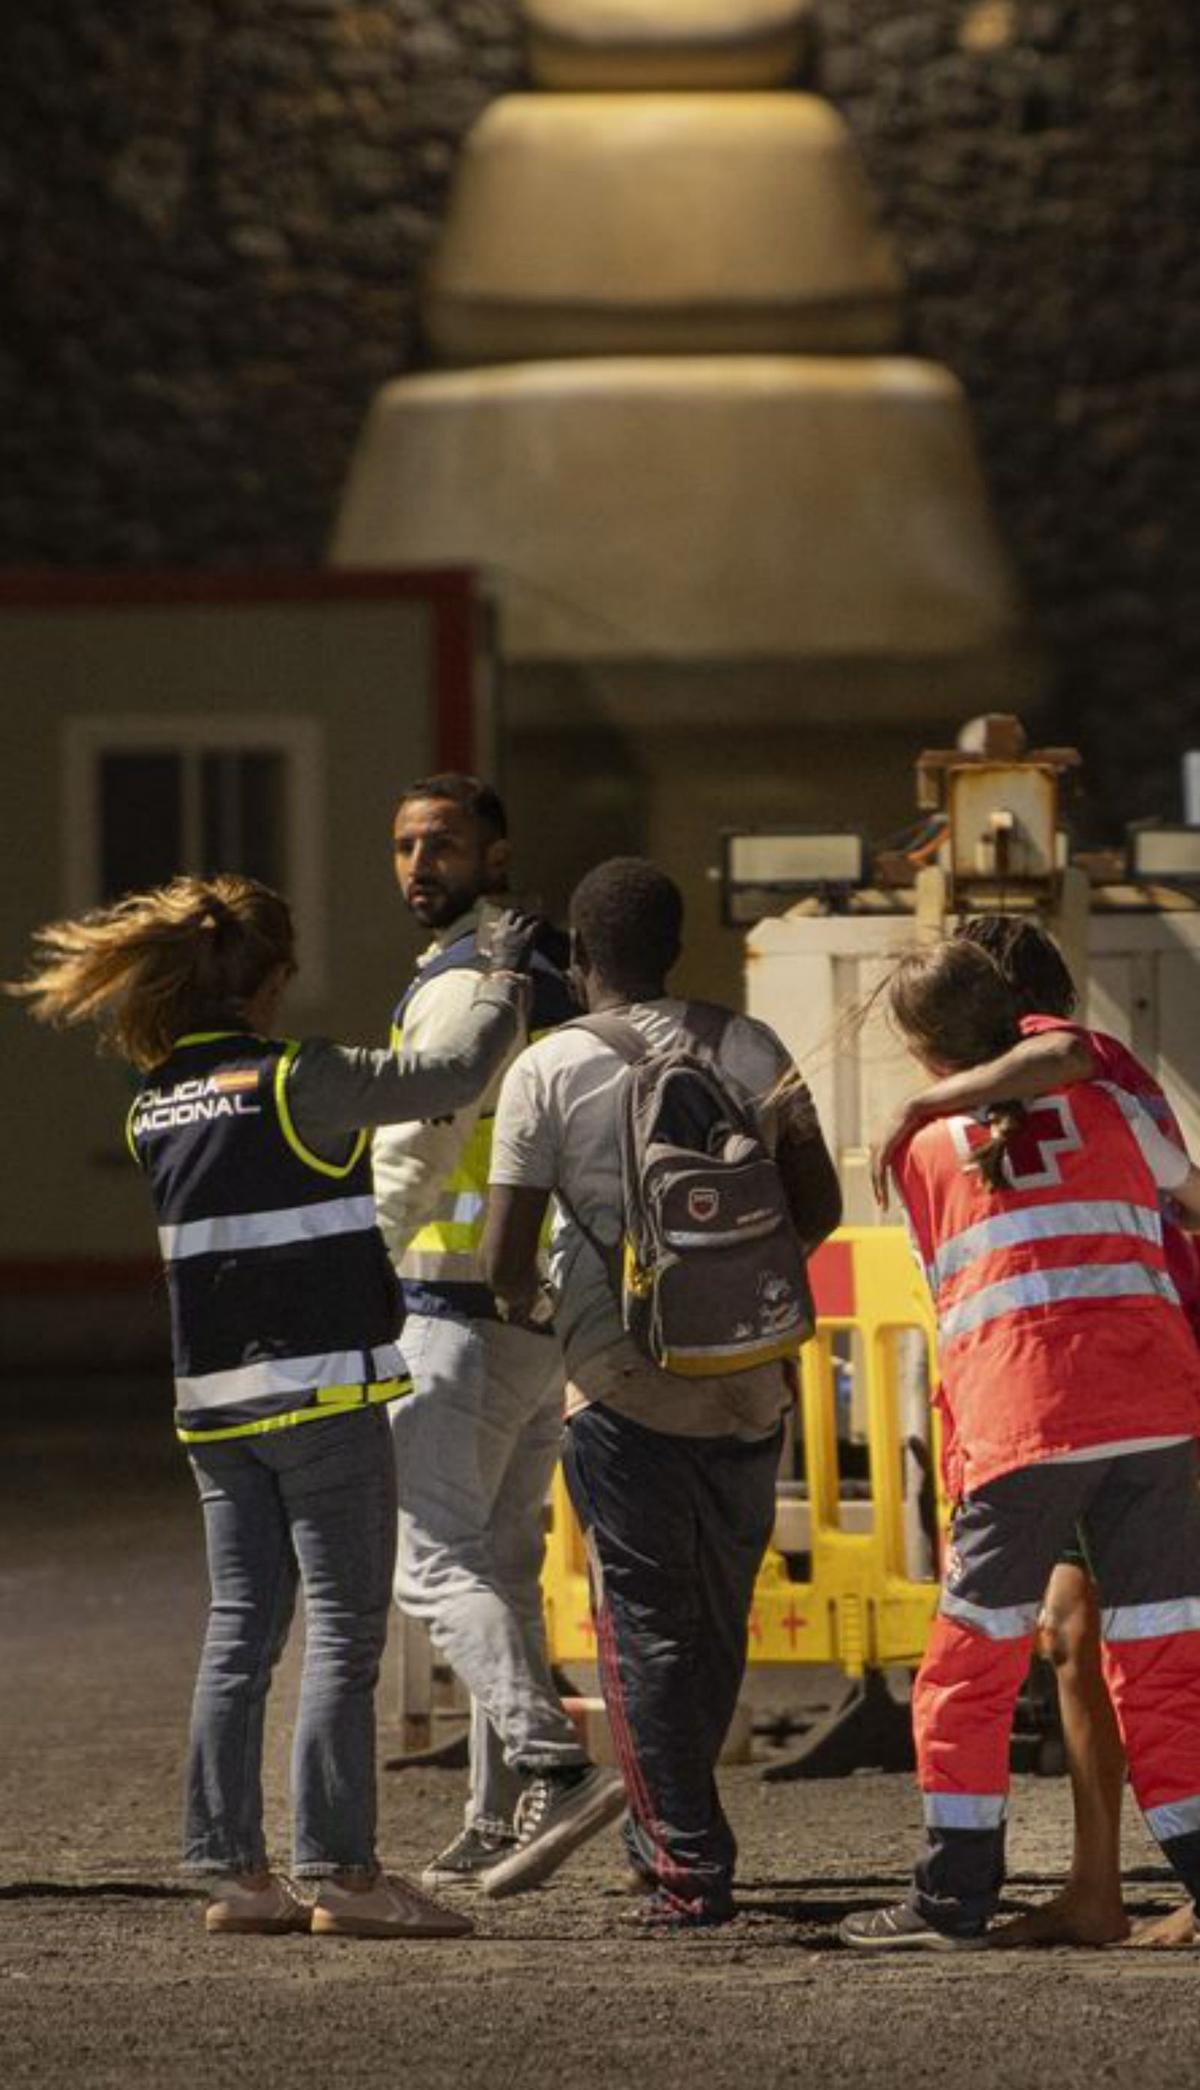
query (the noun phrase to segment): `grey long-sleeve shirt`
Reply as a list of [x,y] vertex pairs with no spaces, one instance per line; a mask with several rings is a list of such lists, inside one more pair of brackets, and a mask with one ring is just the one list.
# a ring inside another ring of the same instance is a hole
[[305,1039],[295,1056],[288,1079],[288,1104],[299,1137],[322,1159],[339,1160],[345,1155],[347,1137],[363,1127],[446,1117],[468,1106],[495,1075],[516,1040],[525,1008],[526,984],[511,974],[482,978],[452,1045],[418,1053],[404,1048],[397,1052],[338,1044],[324,1039]]

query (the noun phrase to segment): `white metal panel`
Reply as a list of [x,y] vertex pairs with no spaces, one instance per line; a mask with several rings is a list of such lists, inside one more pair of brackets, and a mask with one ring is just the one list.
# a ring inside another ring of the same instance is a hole
[[[812,1085],[825,1134],[842,1170],[847,1196],[854,1195],[856,1221],[873,1215],[859,1208],[864,1147],[881,1129],[894,1106],[925,1078],[889,1028],[881,995],[859,1026],[853,1022],[898,955],[916,941],[913,916],[900,912],[870,916],[786,916],[758,923],[747,938],[747,1009],[771,1023],[788,1045]],[[1161,912],[1132,908],[1093,914],[1088,923],[1089,974],[1084,1021],[1129,1045],[1162,1084],[1176,1107],[1192,1150],[1200,1160],[1200,911]]]
[[1091,1028],[1105,1032],[1127,1045],[1131,1045],[1131,961],[1128,952],[1099,956],[1090,950],[1087,990],[1083,1018]]
[[1196,955],[1179,949],[1165,950],[1158,958],[1158,1076],[1179,1117],[1190,1151],[1200,1162],[1200,964]]

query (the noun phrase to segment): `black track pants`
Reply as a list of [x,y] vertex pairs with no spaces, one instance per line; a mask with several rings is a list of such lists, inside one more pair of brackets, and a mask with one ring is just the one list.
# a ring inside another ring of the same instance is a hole
[[568,1487],[587,1542],[602,1690],[626,1785],[632,1823],[629,1846],[637,1864],[686,1910],[725,1913],[730,1903],[736,1846],[717,1793],[714,1769],[737,1702],[745,1666],[748,1622],[757,1572],[773,1528],[780,1431],[761,1441],[672,1436],[645,1428],[596,1403],[571,1420],[563,1459]]

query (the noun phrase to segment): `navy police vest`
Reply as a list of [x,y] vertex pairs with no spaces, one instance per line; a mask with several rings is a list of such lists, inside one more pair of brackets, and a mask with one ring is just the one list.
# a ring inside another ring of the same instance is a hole
[[399,1289],[377,1226],[366,1135],[356,1135],[345,1162],[331,1163],[306,1149],[290,1119],[285,1082],[297,1046],[234,1032],[184,1037],[164,1063],[144,1078],[128,1117],[129,1143],[148,1178],[158,1217],[160,1246],[168,1285],[177,1400],[176,1428],[185,1442],[251,1435],[392,1397],[408,1389],[407,1373],[395,1341],[403,1315]]

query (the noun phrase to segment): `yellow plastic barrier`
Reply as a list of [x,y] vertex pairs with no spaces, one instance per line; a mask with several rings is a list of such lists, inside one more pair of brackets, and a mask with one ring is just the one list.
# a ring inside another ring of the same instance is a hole
[[[775,1538],[760,1569],[750,1621],[751,1662],[839,1664],[851,1678],[887,1664],[915,1664],[921,1659],[938,1592],[932,1558],[913,1571],[914,1477],[901,1404],[918,1411],[929,1474],[938,1472],[936,1426],[921,1388],[934,1384],[934,1321],[927,1293],[900,1227],[841,1229],[814,1257],[811,1271],[818,1312],[817,1334],[802,1352],[799,1430],[805,1482],[781,1487]],[[583,1543],[560,1470],[555,1478],[543,1586],[551,1659],[562,1664],[592,1660],[595,1654]],[[841,1376],[853,1373],[855,1406],[863,1424],[870,1479],[853,1494],[840,1473],[836,1392],[840,1353]],[[794,1579],[796,1563],[807,1563],[806,1579]]]

